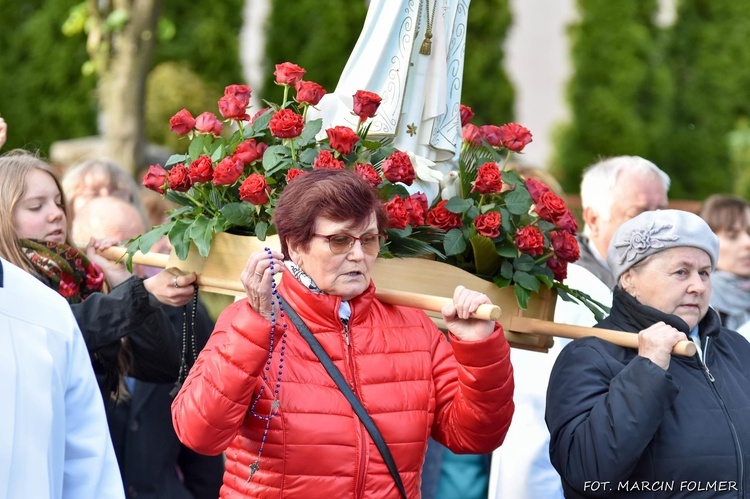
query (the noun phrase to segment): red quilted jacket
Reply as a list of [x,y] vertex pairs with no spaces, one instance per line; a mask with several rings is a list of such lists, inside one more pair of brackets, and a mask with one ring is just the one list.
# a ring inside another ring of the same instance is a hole
[[[335,499],[348,497],[399,498],[399,492],[375,444],[339,389],[289,319],[277,416],[272,419],[257,473],[249,483],[249,466],[256,460],[266,422],[253,416],[248,408],[259,390],[269,353],[270,325],[241,299],[222,313],[207,345],[200,354],[172,408],[174,426],[182,443],[203,454],[227,453],[222,498],[257,497],[297,497]],[[409,498],[419,497],[420,475],[429,434],[455,452],[489,453],[503,442],[513,411],[513,379],[508,346],[499,324],[491,337],[477,342],[448,341],[422,311],[383,304],[374,298],[374,286],[352,301],[348,345],[338,313],[341,297],[312,293],[289,274],[284,276],[278,290],[306,323],[354,389],[381,432],[395,460]],[[255,408],[256,415],[269,413],[279,367],[281,326],[275,332],[277,340],[263,396]]]

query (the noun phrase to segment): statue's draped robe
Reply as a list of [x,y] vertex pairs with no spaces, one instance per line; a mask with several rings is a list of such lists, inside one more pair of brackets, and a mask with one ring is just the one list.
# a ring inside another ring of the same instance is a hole
[[[439,186],[430,171],[435,170],[443,174],[456,168],[461,141],[460,105],[468,8],[471,0],[372,0],[361,33],[334,92],[325,96],[318,106],[320,113],[309,112],[308,118],[322,117],[324,128],[337,125],[345,125],[356,129],[358,118],[352,114],[352,97],[357,90],[368,90],[380,94],[382,101],[376,116],[371,119],[370,137],[393,137],[393,146],[436,163],[433,167],[417,168],[417,180],[411,190],[425,192],[431,201],[439,194]],[[424,55],[419,53],[425,34],[427,22],[427,10],[434,15],[431,55]]]

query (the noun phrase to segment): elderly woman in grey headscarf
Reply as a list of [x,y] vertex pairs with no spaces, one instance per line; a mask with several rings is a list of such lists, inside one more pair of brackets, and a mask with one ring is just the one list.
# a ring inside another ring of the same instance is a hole
[[[711,274],[718,260],[718,240],[706,223],[695,214],[676,210],[647,211],[621,225],[610,243],[606,259],[617,279],[610,316],[596,326],[638,334],[638,350],[621,347],[593,337],[573,341],[562,351],[551,374],[545,416],[551,434],[550,459],[561,476],[566,497],[722,497],[743,498],[750,492],[750,430],[750,343],[735,332],[721,326],[718,314],[710,308]],[[670,355],[676,342],[689,338],[696,343],[698,352],[690,358]]]

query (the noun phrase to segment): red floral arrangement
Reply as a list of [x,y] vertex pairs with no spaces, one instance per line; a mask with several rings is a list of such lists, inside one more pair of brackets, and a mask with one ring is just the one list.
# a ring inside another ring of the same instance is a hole
[[506,168],[511,155],[522,151],[533,139],[528,129],[516,123],[509,123],[501,126],[489,125],[478,127],[470,123],[474,115],[471,109],[461,105],[462,135],[463,139],[458,171],[451,184],[443,189],[441,201],[427,213],[427,223],[446,231],[441,248],[448,262],[494,282],[501,288],[513,283],[518,304],[524,309],[532,292],[539,292],[541,286],[554,287],[566,298],[573,298],[583,302],[597,315],[599,307],[587,296],[562,284],[566,277],[568,264],[577,260],[580,253],[575,234],[578,229],[577,222],[561,197],[556,194],[545,184],[533,178],[523,179],[515,169]]
[[185,108],[170,118],[170,130],[190,140],[187,154],[172,155],[165,165],[151,165],[142,182],[144,186],[161,194],[180,206],[168,214],[169,221],[132,240],[127,250],[131,256],[138,250],[147,252],[158,239],[167,235],[178,257],[185,259],[193,242],[202,256],[208,255],[214,234],[225,231],[256,236],[262,240],[275,232],[272,222],[273,209],[283,188],[296,177],[316,168],[349,169],[357,173],[378,191],[394,224],[388,233],[389,242],[384,251],[386,256],[412,256],[439,252],[435,245],[443,233],[426,225],[427,200],[424,195],[409,195],[404,185],[411,185],[415,177],[414,168],[408,155],[389,146],[387,142],[367,139],[368,121],[377,112],[381,99],[377,94],[362,90],[353,95],[353,114],[360,116],[356,130],[343,126],[329,127],[321,140],[322,119],[306,121],[307,108],[318,104],[326,91],[317,83],[303,79],[306,70],[293,63],[276,64],[275,81],[283,90],[282,105],[271,103],[251,116],[247,113],[252,90],[246,85],[228,85],[217,105],[221,118],[211,112],[205,112],[195,117]]
[[190,140],[187,154],[172,155],[165,165],[150,165],[142,183],[180,206],[169,213],[169,221],[132,240],[127,250],[131,256],[137,251],[147,252],[156,241],[167,235],[178,257],[185,260],[192,242],[203,257],[208,255],[214,234],[225,231],[255,236],[262,240],[275,232],[272,222],[273,209],[283,188],[298,176],[316,168],[351,169],[376,189],[389,217],[388,242],[381,256],[415,256],[429,254],[495,282],[500,288],[513,283],[518,303],[525,308],[530,295],[544,285],[577,296],[562,285],[568,263],[577,260],[579,252],[574,235],[578,226],[562,199],[539,181],[522,179],[516,172],[505,168],[512,153],[521,152],[532,139],[530,131],[518,124],[474,126],[470,122],[474,115],[469,107],[461,106],[463,141],[458,170],[445,178],[441,197],[430,206],[424,193],[409,194],[405,187],[414,183],[415,169],[409,154],[391,147],[387,140],[368,139],[369,119],[375,116],[382,98],[372,92],[360,90],[353,97],[353,114],[359,117],[356,129],[338,125],[328,128],[321,139],[322,119],[306,120],[307,109],[317,105],[326,92],[318,83],[304,80],[306,70],[290,62],[276,65],[275,81],[283,90],[282,104],[268,103],[265,108],[248,115],[251,90],[247,85],[228,85],[217,106],[220,117],[209,111],[195,117],[184,108],[170,119],[170,130]]

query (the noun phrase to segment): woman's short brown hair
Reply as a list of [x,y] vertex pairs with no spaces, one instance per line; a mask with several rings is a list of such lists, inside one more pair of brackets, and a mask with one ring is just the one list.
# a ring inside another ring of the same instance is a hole
[[699,214],[706,222],[714,233],[722,231],[740,230],[747,229],[750,210],[750,204],[744,199],[738,196],[729,194],[713,194],[704,201]]
[[387,227],[387,216],[374,189],[356,174],[348,170],[317,169],[294,178],[283,191],[275,208],[273,218],[281,243],[281,248],[285,258],[289,258],[288,244],[298,245],[304,250],[308,249],[315,232],[315,223],[318,218],[325,218],[337,222],[351,221],[356,225],[366,225],[374,213],[376,217],[378,231],[382,233]]

